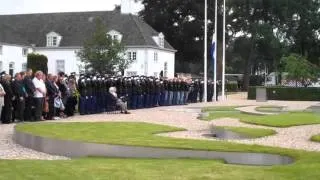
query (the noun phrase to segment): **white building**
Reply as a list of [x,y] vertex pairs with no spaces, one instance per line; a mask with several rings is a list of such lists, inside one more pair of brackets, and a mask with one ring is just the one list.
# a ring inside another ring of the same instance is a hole
[[125,75],[135,75],[158,76],[162,70],[165,77],[174,77],[175,55],[176,51],[165,39],[163,34],[156,31],[142,20],[131,12],[131,8],[134,0],[122,0],[122,7],[121,12],[118,10],[111,11],[89,12],[61,13],[35,14],[13,15],[0,15],[0,71],[5,71],[11,74],[25,70],[27,66],[27,53],[34,53],[42,54],[48,56],[48,72],[55,74],[62,71],[68,74],[72,72],[79,73],[85,69],[76,54],[81,47],[85,39],[89,38],[94,30],[94,18],[100,18],[106,26],[109,35],[122,41],[127,50],[127,57],[133,59],[134,63],[125,71]]

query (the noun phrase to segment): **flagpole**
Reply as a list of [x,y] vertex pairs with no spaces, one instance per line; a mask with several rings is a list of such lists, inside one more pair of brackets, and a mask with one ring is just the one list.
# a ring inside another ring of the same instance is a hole
[[215,45],[214,60],[215,58],[214,65],[214,101],[217,101],[216,97],[217,93],[217,83],[216,85],[217,81],[217,50],[218,52],[217,45],[218,41],[217,40],[217,22],[218,18],[217,14],[218,8],[217,4],[217,0],[215,0],[215,30],[214,28],[215,34],[214,33],[215,37]]
[[207,46],[207,21],[208,23],[207,18],[208,18],[207,15],[207,0],[205,0],[205,17],[204,24],[205,22],[204,35],[204,95],[203,93],[204,98],[204,102],[207,102],[207,49],[208,51]]
[[226,51],[226,4],[225,0],[223,0],[223,53],[222,70],[222,100],[225,100],[225,61],[226,53],[225,55]]

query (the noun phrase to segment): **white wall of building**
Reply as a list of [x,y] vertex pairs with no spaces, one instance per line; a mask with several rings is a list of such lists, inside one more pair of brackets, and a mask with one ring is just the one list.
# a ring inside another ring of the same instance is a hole
[[31,53],[32,52],[32,48],[17,45],[13,45],[1,44],[0,45],[2,49],[0,55],[0,72],[5,71],[7,72],[5,73],[10,73],[9,65],[12,64],[13,70],[12,74],[14,75],[14,74],[22,71],[25,70],[27,61],[27,54],[23,54],[23,49],[26,49],[27,53]]
[[66,49],[60,48],[43,48],[39,49],[36,49],[36,53],[45,55],[48,59],[48,73],[56,74],[58,73],[57,64],[57,60],[64,61],[64,72],[67,74],[69,74],[73,72],[79,73],[79,65],[82,64],[76,54],[79,49],[75,48]]
[[[174,76],[175,56],[175,52],[151,48],[129,48],[128,47],[127,52],[136,52],[137,54],[137,60],[133,62],[129,68],[125,71],[125,75],[132,74],[130,73],[135,73],[138,75],[154,76],[155,74],[158,78],[161,71],[164,71],[164,65],[166,61],[168,65],[167,72],[167,77],[169,78],[173,78]],[[155,53],[159,54],[158,55],[157,61],[155,61]]]
[[[156,75],[159,77],[160,72],[165,70],[164,65],[166,61],[168,65],[167,72],[167,77],[170,78],[174,77],[175,56],[175,52],[163,50],[152,48],[144,48],[128,48],[126,52],[136,52],[136,59],[125,72],[125,76],[129,72],[133,72],[139,75],[153,76]],[[57,74],[58,72],[57,65],[57,61],[60,60],[64,61],[64,70],[67,75],[73,72],[79,73],[81,68],[82,64],[76,54],[79,48],[36,48],[34,53],[42,54],[48,57],[48,73]],[[32,53],[33,49],[29,47],[20,46],[16,45],[10,45],[0,44],[2,47],[2,52],[0,55],[0,71],[6,71],[6,73],[9,73],[9,64],[13,62],[14,64],[14,69],[13,74],[22,71],[27,70],[22,66],[25,65],[26,67],[27,59],[27,55],[23,55],[23,49],[27,47],[28,53]],[[156,62],[154,57],[154,53],[158,53],[158,58]]]

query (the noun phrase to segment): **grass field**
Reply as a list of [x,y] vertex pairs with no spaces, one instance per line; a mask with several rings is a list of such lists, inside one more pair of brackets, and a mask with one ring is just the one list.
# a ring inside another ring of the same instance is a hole
[[[272,115],[264,116],[245,114],[239,111],[234,109],[234,107],[223,107],[223,109],[228,109],[228,111],[224,111],[207,108],[206,112],[208,112],[209,116],[205,118],[202,119],[205,120],[213,120],[226,117],[240,119],[240,121],[246,123],[266,126],[275,127],[289,127],[302,125],[319,124],[320,124],[320,118],[319,114],[311,112],[301,112],[303,111],[295,112],[287,112],[276,115]],[[218,109],[218,106],[214,108]]]
[[168,160],[142,159],[115,159],[93,158],[80,159],[68,161],[18,161],[0,160],[0,180],[77,180],[249,180],[261,180],[265,179],[280,180],[317,180],[320,174],[318,170],[320,165],[315,160],[311,161],[307,160],[303,163],[299,163],[295,165],[286,166],[258,167],[231,165],[223,164],[218,161],[208,160],[194,160],[190,159]]
[[311,137],[311,141],[318,142],[320,143],[320,134],[316,135],[315,135]]
[[239,134],[240,134],[250,138],[258,138],[273,135],[277,132],[271,129],[252,128],[238,127],[224,127],[222,128]]
[[65,123],[61,124],[55,123],[38,123],[18,125],[18,130],[34,134],[63,139],[69,139],[90,142],[131,145],[146,146],[166,147],[188,149],[200,149],[226,151],[259,152],[273,153],[287,155],[295,158],[296,162],[290,165],[269,167],[251,166],[228,165],[218,161],[207,160],[179,159],[164,160],[146,159],[130,159],[88,158],[65,161],[18,161],[0,160],[0,179],[6,180],[9,179],[24,180],[39,179],[43,180],[64,179],[72,180],[105,179],[130,179],[145,180],[150,179],[169,180],[173,179],[182,180],[205,180],[209,179],[230,180],[245,180],[249,179],[258,180],[262,179],[287,180],[296,180],[301,179],[315,180],[319,178],[320,174],[319,170],[320,166],[320,153],[300,151],[285,149],[251,145],[234,144],[229,142],[174,139],[153,135],[158,133],[181,130],[179,129],[166,126],[155,125],[143,123]]
[[256,111],[263,112],[271,112],[271,113],[273,112],[278,113],[276,112],[281,112],[283,108],[284,107],[278,106],[262,106],[255,108]]

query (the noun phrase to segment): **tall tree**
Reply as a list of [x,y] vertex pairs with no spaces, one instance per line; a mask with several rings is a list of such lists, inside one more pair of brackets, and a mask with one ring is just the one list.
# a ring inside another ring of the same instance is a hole
[[[199,64],[203,63],[203,44],[204,36],[203,38],[204,24],[204,5],[203,0],[183,0],[185,1],[177,0],[141,0],[142,4],[146,7],[140,12],[140,16],[149,24],[158,31],[163,32],[169,42],[172,46],[178,50],[176,54],[176,60],[181,64],[185,62],[190,62]],[[209,32],[212,32],[213,26],[212,19],[213,21],[214,9],[212,5],[208,13],[212,23],[209,23]],[[176,67],[176,71],[188,71],[186,66],[182,66],[182,68]]]
[[100,18],[95,19],[95,26],[96,24],[95,30],[92,35],[92,36],[87,39],[84,43],[82,49],[78,52],[78,56],[79,56],[82,62],[86,63],[88,68],[93,71],[103,74],[105,73],[112,74],[119,70],[124,71],[131,62],[125,55],[125,49],[123,44],[119,40],[107,35],[106,27],[101,20]]
[[319,68],[315,65],[309,62],[308,60],[301,56],[296,54],[292,54],[289,56],[283,57],[281,60],[284,65],[285,70],[288,74],[287,79],[295,81],[297,87],[297,85],[299,81],[302,85],[307,86],[311,84],[313,82],[317,80],[319,71]]

